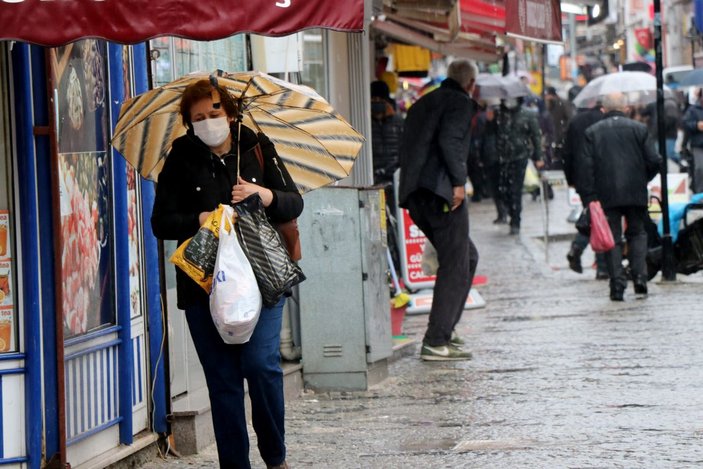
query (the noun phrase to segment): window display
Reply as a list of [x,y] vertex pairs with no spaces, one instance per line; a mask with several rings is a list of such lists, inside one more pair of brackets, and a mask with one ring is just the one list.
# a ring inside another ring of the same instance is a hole
[[65,337],[69,338],[115,322],[113,259],[113,235],[111,209],[110,154],[107,148],[108,115],[107,102],[107,46],[104,41],[88,39],[50,50],[54,76],[54,85],[58,92],[58,185],[60,212],[60,265],[62,288],[61,302]]

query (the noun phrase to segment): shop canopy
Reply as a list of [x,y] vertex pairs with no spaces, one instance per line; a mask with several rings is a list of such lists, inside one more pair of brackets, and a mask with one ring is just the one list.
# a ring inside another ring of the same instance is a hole
[[456,0],[455,2],[434,0],[385,0],[385,14],[374,20],[371,25],[376,29],[399,40],[416,44],[438,52],[482,60],[489,60],[500,55],[495,39],[499,35],[546,43],[562,43],[560,0]]
[[157,36],[175,36],[198,40],[214,40],[245,32],[273,36],[287,35],[303,29],[318,27],[343,31],[363,31],[364,0],[187,0],[0,0],[0,40],[17,40],[47,46],[58,46],[85,37],[100,38],[126,44],[138,43]]

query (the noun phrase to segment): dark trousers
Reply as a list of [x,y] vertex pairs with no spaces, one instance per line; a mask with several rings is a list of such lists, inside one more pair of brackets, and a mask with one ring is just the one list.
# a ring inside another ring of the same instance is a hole
[[606,260],[610,277],[610,283],[611,289],[626,289],[627,279],[622,264],[622,218],[625,218],[627,227],[625,234],[628,244],[628,259],[633,280],[643,283],[647,281],[646,255],[647,251],[647,235],[645,229],[645,222],[648,218],[647,207],[628,206],[624,207],[609,208],[604,210],[615,242],[615,247],[606,253]]
[[428,326],[424,339],[425,343],[431,346],[441,346],[449,343],[453,329],[460,320],[472,283],[478,261],[478,251],[469,236],[469,219],[466,199],[455,211],[448,211],[445,200],[428,191],[420,190],[411,195],[408,202],[408,208],[411,218],[431,242],[437,251],[439,266],[433,293],[433,299]]
[[252,412],[252,423],[257,435],[258,446],[262,458],[267,465],[279,465],[285,460],[283,375],[280,365],[280,333],[284,299],[277,306],[263,309],[250,341],[241,345],[229,345],[224,343],[214,325],[207,302],[196,303],[186,309],[186,317],[197,353],[204,370],[210,398],[212,416],[220,466],[222,468],[250,468],[249,448],[244,399],[244,379],[247,380]]
[[496,163],[487,167],[487,180],[490,190],[491,197],[493,198],[497,214],[497,218],[502,219],[507,217],[507,210],[504,204],[504,197],[500,189],[500,165]]
[[520,160],[507,162],[500,165],[500,179],[499,186],[503,196],[503,202],[507,210],[510,217],[510,226],[519,228],[521,223],[522,195],[526,169],[528,162],[527,158]]

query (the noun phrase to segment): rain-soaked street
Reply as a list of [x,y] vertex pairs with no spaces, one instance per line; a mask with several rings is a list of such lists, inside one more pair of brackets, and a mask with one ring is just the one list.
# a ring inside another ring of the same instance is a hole
[[[490,200],[470,206],[472,233],[481,254],[478,273],[488,276],[488,285],[479,287],[488,307],[467,312],[458,327],[475,355],[470,362],[426,363],[418,359],[418,346],[390,366],[390,378],[366,392],[321,394],[309,393],[287,404],[287,437],[290,467],[351,468],[460,468],[669,467],[703,467],[703,315],[702,275],[680,276],[675,284],[651,283],[649,299],[635,300],[630,284],[623,304],[609,301],[607,282],[596,281],[594,269],[579,275],[569,271],[564,256],[570,245],[565,236],[574,230],[566,221],[565,191],[558,189],[552,205],[551,233],[556,235],[549,247],[549,260],[545,259],[541,205],[526,196],[522,236],[510,237],[505,226],[493,226],[494,210]],[[217,467],[214,446],[204,453],[181,460],[168,459],[163,467]],[[419,341],[428,317],[417,314],[406,319],[405,332]],[[251,456],[255,467],[263,467],[253,443]],[[586,266],[593,259],[590,253],[583,259]]]

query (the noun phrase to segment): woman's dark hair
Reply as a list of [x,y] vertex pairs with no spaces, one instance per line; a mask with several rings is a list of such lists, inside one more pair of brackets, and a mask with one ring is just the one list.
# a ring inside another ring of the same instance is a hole
[[191,119],[190,110],[193,104],[205,98],[212,98],[212,92],[216,89],[220,96],[220,103],[227,116],[233,118],[237,116],[237,104],[235,98],[225,89],[219,86],[213,87],[209,80],[204,79],[187,86],[183,93],[180,104],[180,113],[182,117],[183,123],[186,127],[190,128],[192,123]]

